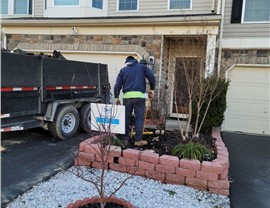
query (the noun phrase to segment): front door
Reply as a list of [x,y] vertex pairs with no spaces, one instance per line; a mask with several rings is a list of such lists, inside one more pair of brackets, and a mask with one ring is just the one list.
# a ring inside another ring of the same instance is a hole
[[192,92],[192,88],[195,87],[196,84],[200,74],[201,66],[201,58],[197,57],[177,57],[175,60],[175,70],[173,75],[173,85],[172,96],[173,100],[171,103],[171,110],[170,117],[188,118],[189,110],[189,102],[190,92]]

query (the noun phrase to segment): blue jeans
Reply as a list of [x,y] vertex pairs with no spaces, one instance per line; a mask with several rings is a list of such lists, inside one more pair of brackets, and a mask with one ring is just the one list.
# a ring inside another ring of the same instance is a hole
[[145,99],[143,98],[130,98],[126,99],[123,99],[123,104],[125,107],[125,117],[126,121],[125,126],[125,135],[127,138],[130,131],[130,126],[132,122],[132,113],[134,109],[135,118],[135,122],[134,120],[135,126],[135,130],[136,132],[135,137],[135,141],[139,141],[142,140],[143,131],[144,123],[145,102]]

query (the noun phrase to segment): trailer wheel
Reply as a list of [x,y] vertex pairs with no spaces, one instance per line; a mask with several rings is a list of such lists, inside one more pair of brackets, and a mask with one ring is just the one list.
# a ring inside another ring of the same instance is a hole
[[91,130],[91,103],[86,103],[88,104],[83,105],[80,111],[80,122],[82,127],[85,132],[89,133]]
[[72,106],[64,106],[60,108],[59,108],[56,114],[56,118],[54,123],[53,121],[50,126],[50,130],[53,136],[57,136],[59,138],[63,140],[73,137],[76,133],[78,129],[79,125],[79,114],[76,108]]

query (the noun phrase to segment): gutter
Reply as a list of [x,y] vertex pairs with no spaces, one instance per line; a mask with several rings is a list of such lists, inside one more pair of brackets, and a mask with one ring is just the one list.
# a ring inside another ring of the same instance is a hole
[[[71,26],[75,24],[78,26],[103,25],[102,26],[112,25],[110,26],[121,25],[151,25],[149,26],[158,25],[162,25],[162,24],[166,25],[170,24],[171,25],[201,25],[201,21],[207,21],[216,25],[220,22],[221,16],[219,15],[207,14],[201,15],[194,15],[188,16],[189,15],[180,16],[182,15],[160,16],[148,16],[126,17],[127,16],[119,17],[114,17],[110,18],[106,17],[98,18],[2,18],[1,21],[2,26],[34,26]],[[189,21],[187,23],[187,16]]]
[[[225,1],[227,0],[222,0],[222,8],[221,15],[222,19],[221,17],[220,27],[218,48],[218,58],[217,62],[218,60],[217,72],[218,76],[220,76],[221,66],[221,61],[222,45],[223,34],[224,26],[224,22],[225,14],[224,16],[225,10]],[[220,0],[219,1],[220,3]],[[220,5],[219,6],[220,8]]]

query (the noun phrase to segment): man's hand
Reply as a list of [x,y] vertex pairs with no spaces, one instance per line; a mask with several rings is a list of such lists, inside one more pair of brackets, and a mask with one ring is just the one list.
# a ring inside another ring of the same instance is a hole
[[119,98],[115,98],[115,104],[117,105],[121,105],[121,102]]
[[154,97],[154,90],[150,90],[148,93],[148,98],[150,98],[150,99]]

